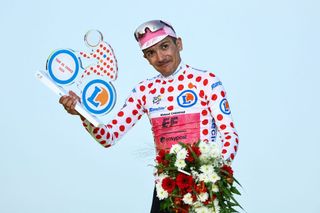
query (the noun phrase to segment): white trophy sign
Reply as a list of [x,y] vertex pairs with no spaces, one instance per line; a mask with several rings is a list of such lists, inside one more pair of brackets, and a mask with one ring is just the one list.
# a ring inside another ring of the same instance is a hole
[[84,40],[88,47],[91,48],[91,52],[79,52],[68,49],[59,49],[52,52],[47,61],[46,71],[37,71],[36,77],[43,83],[60,96],[67,94],[69,90],[73,90],[81,99],[81,103],[77,104],[75,109],[83,116],[95,126],[101,126],[102,124],[98,118],[108,113],[114,107],[116,100],[116,92],[111,82],[112,81],[116,80],[118,71],[117,62],[112,47],[104,41],[101,32],[95,30],[91,30],[85,34]]

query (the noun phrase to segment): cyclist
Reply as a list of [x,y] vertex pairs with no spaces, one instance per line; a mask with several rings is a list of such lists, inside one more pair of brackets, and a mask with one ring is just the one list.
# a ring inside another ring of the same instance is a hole
[[[106,147],[112,146],[118,140],[140,119],[143,114],[147,114],[151,123],[155,146],[157,150],[164,149],[168,149],[174,144],[179,142],[188,143],[193,143],[201,140],[207,142],[215,142],[218,131],[221,139],[221,151],[224,158],[230,162],[234,159],[238,145],[238,135],[233,122],[229,105],[226,97],[226,93],[220,80],[213,72],[195,69],[181,61],[180,52],[183,47],[181,38],[176,35],[175,31],[171,25],[161,20],[153,20],[144,23],[137,28],[134,35],[146,59],[154,69],[160,73],[153,78],[142,81],[133,89],[122,108],[112,120],[103,127],[96,128],[85,119],[80,116],[84,126],[89,133],[102,145]],[[79,115],[74,107],[79,98],[71,91],[69,95],[61,97],[59,101],[70,114]],[[154,198],[151,212],[159,212],[159,201],[154,193]]]

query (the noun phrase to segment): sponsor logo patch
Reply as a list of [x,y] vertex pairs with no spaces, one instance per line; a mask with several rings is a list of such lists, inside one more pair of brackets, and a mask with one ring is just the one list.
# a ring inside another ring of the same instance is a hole
[[190,90],[186,90],[184,91],[177,97],[178,105],[182,107],[187,108],[192,106],[195,105],[198,99],[196,93],[194,91]]
[[104,114],[111,110],[113,107],[115,103],[116,96],[115,94],[115,90],[111,84],[107,82],[102,80],[97,79],[89,82],[85,87],[83,91],[82,98],[83,104],[88,111],[94,114]]
[[220,105],[220,110],[225,114],[229,115],[231,113],[228,101],[227,102],[227,98],[226,100],[225,98],[221,100]]
[[220,81],[213,83],[211,86],[212,89],[216,88],[217,86],[222,85],[221,81]]

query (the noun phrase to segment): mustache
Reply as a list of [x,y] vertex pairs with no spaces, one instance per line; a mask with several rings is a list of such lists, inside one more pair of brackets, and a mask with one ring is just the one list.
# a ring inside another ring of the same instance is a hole
[[168,59],[164,59],[162,60],[157,62],[157,65],[160,66],[165,64],[171,61]]

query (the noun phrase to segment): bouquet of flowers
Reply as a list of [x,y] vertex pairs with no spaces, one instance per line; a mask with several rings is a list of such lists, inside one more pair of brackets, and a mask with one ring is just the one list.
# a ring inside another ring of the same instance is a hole
[[235,207],[241,207],[234,197],[235,194],[240,195],[240,193],[234,185],[235,182],[240,185],[238,181],[233,176],[233,170],[223,159],[219,148],[216,143],[206,143],[201,141],[192,145],[180,143],[172,146],[170,150],[160,150],[156,158],[155,172],[157,197],[161,200],[161,210],[171,211],[175,213],[207,213],[218,212],[223,213],[236,212]]

